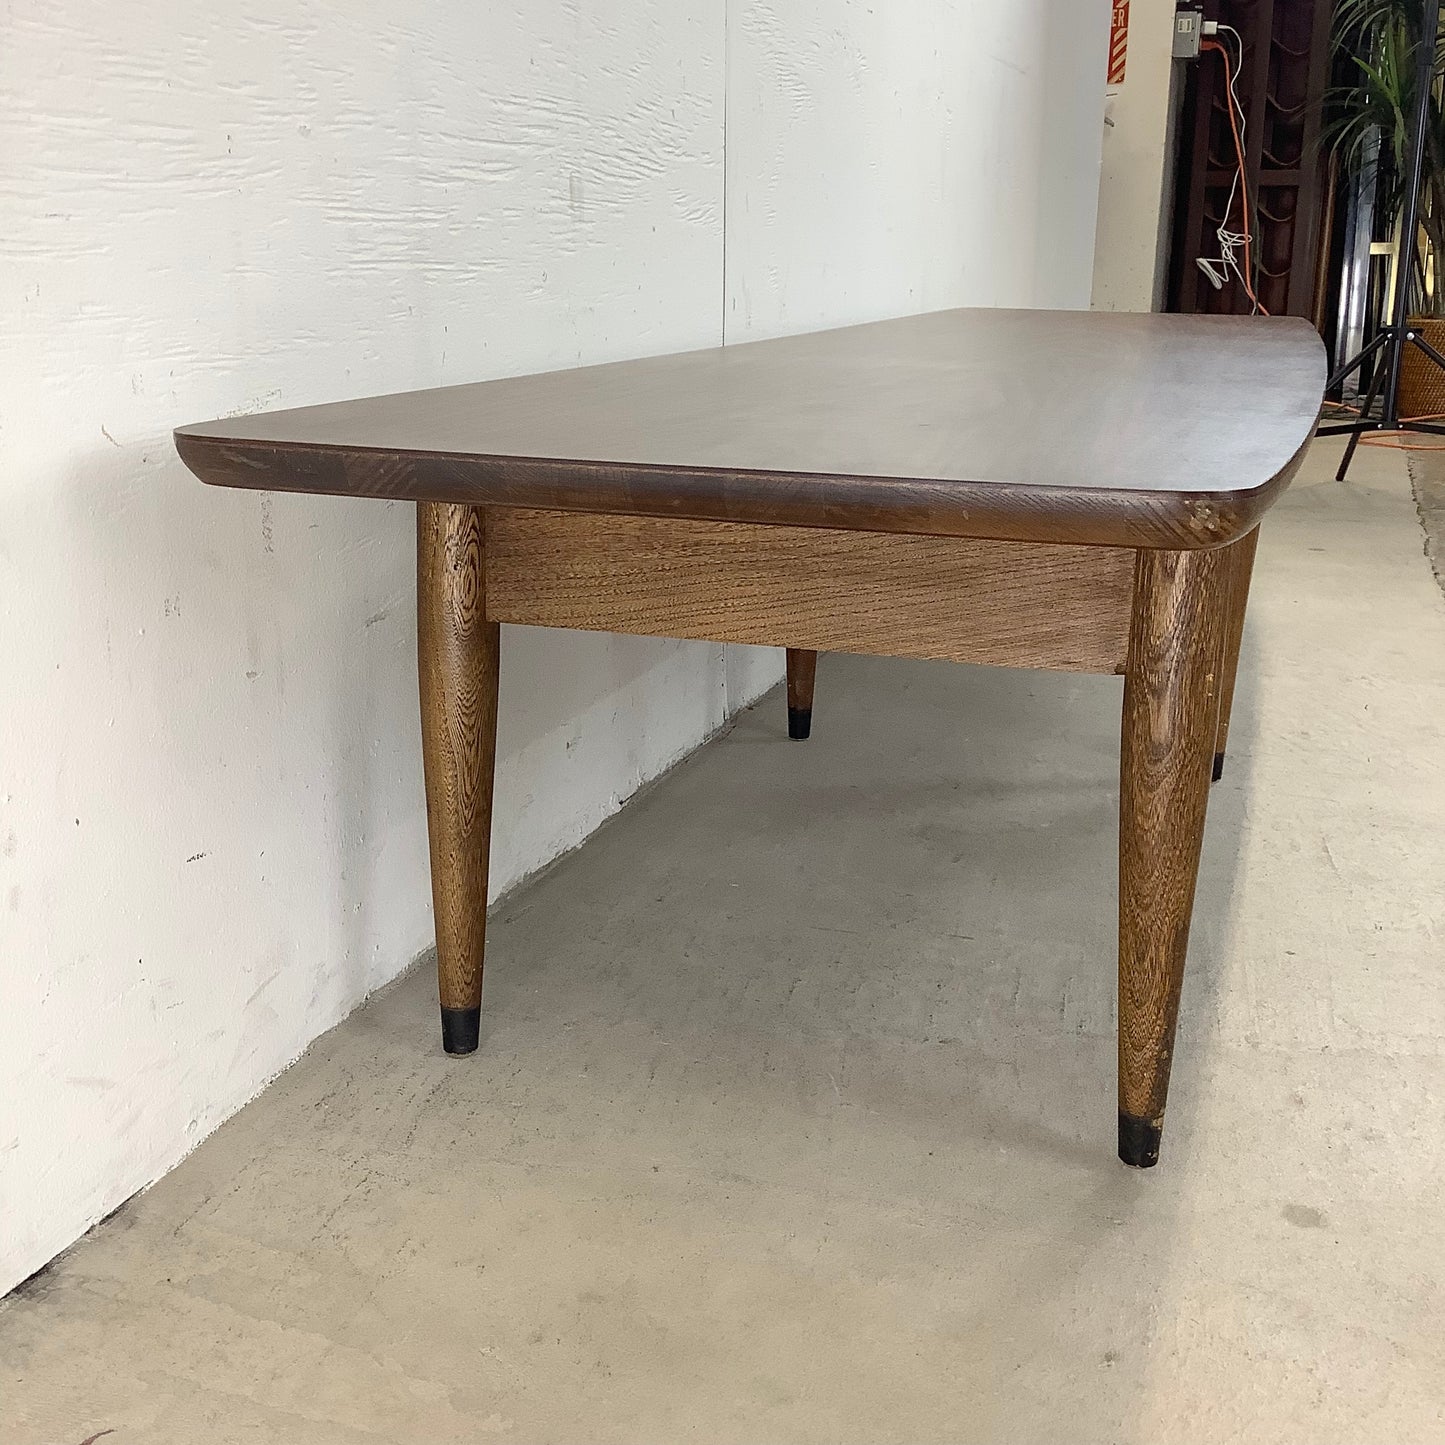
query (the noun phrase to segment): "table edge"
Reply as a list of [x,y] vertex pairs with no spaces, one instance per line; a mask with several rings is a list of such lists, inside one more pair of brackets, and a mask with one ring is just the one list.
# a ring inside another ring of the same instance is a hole
[[255,490],[572,511],[869,531],[1186,550],[1226,545],[1253,529],[1296,473],[1314,434],[1310,427],[1295,454],[1272,478],[1252,488],[1154,491],[756,471],[329,446],[325,444],[261,442],[173,433],[179,458],[208,485]]

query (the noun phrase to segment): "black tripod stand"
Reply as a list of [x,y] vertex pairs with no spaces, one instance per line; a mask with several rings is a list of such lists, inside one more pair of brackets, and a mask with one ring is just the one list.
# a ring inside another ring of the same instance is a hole
[[[1414,345],[1436,366],[1445,371],[1445,357],[1416,333],[1408,323],[1409,262],[1416,244],[1426,131],[1440,20],[1441,0],[1427,0],[1422,7],[1422,25],[1416,61],[1415,107],[1409,140],[1400,234],[1400,254],[1390,321],[1362,351],[1330,376],[1326,391],[1331,391],[1373,358],[1375,364],[1358,419],[1348,422],[1323,425],[1317,431],[1318,436],[1350,435],[1336,478],[1344,481],[1362,433],[1380,431],[1412,431],[1445,435],[1445,425],[1399,417],[1399,385],[1405,347]],[[1378,416],[1370,414],[1378,397],[1381,406]]]

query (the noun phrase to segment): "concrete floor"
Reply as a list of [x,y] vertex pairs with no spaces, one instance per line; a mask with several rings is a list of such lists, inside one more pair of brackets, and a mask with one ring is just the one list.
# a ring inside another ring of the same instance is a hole
[[0,1307],[0,1436],[10,1445],[71,1445],[108,1428],[107,1445],[198,1445],[203,1442],[957,1442],[1437,1442],[1445,1437],[1445,929],[1445,602],[1432,580],[1400,453],[1364,451],[1348,486],[1328,481],[1335,447],[1324,446],[1265,528],[1227,776],[1214,792],[1162,1166],[1140,1174],[1115,1163],[1113,983],[1117,680],[842,658],[824,660],[814,741],[789,746],[776,695],[499,912],[491,939],[483,1053],[466,1062],[438,1055],[431,979],[416,971],[329,1036],[177,1170]]

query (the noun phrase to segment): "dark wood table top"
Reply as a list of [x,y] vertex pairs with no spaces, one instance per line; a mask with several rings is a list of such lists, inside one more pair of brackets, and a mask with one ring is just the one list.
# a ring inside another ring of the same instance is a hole
[[1227,542],[1250,528],[1292,476],[1316,424],[1326,375],[1324,347],[1304,320],[1074,312],[957,310],[729,347],[236,418],[180,428],[175,441],[183,459],[204,482],[253,488],[858,529],[1133,546],[1196,547]]

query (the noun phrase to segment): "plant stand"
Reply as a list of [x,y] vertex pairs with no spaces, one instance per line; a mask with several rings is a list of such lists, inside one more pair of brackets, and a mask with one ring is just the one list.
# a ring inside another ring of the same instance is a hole
[[[1412,120],[1401,225],[1402,275],[1394,293],[1391,320],[1364,349],[1335,372],[1327,382],[1327,394],[1372,359],[1378,359],[1357,420],[1318,427],[1318,436],[1346,435],[1350,437],[1335,479],[1345,481],[1362,433],[1380,431],[1407,431],[1445,435],[1445,425],[1433,421],[1401,419],[1400,410],[1400,382],[1407,350],[1412,350],[1427,363],[1445,373],[1445,355],[1420,334],[1420,328],[1408,317],[1408,290],[1403,259],[1417,236],[1425,138],[1436,45],[1440,23],[1441,0],[1425,0],[1416,65],[1416,107]],[[1373,410],[1378,399],[1379,413]]]

